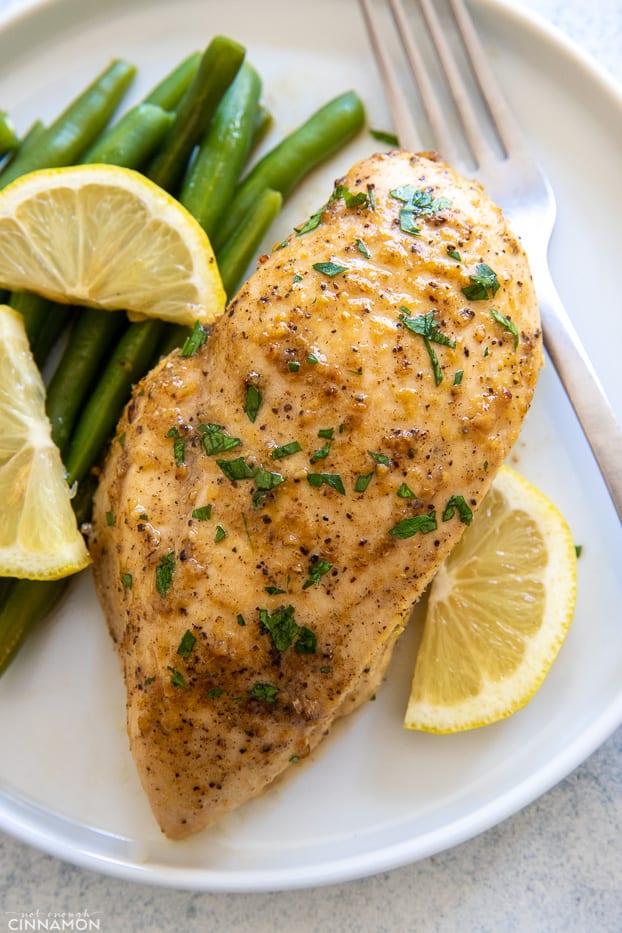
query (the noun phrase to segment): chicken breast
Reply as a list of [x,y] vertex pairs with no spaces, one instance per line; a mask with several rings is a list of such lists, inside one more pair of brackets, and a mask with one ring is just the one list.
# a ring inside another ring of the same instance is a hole
[[319,743],[337,719],[375,691],[412,607],[462,533],[515,440],[530,403],[542,357],[538,310],[525,255],[500,213],[479,187],[432,158],[396,152],[370,157],[337,182],[327,205],[260,263],[197,353],[167,356],[136,388],[108,457],[96,497],[91,544],[97,590],[122,663],[127,689],[128,735],[140,777],[162,831],[176,840],[198,831],[257,794]]

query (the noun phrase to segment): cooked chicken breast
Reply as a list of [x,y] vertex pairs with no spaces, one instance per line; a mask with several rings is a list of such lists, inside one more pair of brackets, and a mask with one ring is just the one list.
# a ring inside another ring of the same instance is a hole
[[340,180],[324,209],[262,260],[197,353],[167,356],[138,386],[120,424],[97,493],[91,542],[97,588],[123,667],[127,687],[129,739],[141,779],[161,829],[173,839],[195,833],[255,795],[320,742],[336,720],[374,692],[411,609],[466,526],[519,433],[542,361],[540,323],[527,261],[519,243],[480,186],[430,158],[397,152],[366,159]]

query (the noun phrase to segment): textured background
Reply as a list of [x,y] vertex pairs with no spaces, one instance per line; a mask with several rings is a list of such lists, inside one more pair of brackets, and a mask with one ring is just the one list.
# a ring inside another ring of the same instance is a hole
[[[408,867],[360,881],[300,892],[250,895],[192,894],[127,883],[75,868],[0,833],[0,931],[8,929],[9,911],[98,911],[102,930],[117,933],[137,931],[206,931],[324,933],[415,931],[419,933],[513,933],[620,933],[622,927],[622,733],[620,729],[594,755],[555,788],[514,817],[482,835],[451,850]],[[562,30],[622,84],[622,0],[515,0],[516,5],[539,13]],[[0,11],[20,6],[20,0],[0,0]]]

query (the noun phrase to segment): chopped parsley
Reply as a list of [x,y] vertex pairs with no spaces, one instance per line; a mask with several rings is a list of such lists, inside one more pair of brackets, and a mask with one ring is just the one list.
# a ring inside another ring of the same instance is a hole
[[107,511],[105,515],[106,519],[106,522],[107,526],[111,527],[115,525],[115,517],[112,511]]
[[294,284],[301,282],[303,279],[303,277],[297,273],[293,276],[293,280],[292,280]]
[[288,369],[292,372],[298,372],[300,369],[300,363],[297,361],[292,361],[288,362]]
[[514,349],[517,348],[519,340],[519,333],[517,327],[511,320],[495,309],[491,309],[491,315],[494,321],[498,323],[513,335],[514,340],[513,341]]
[[386,144],[394,148],[399,148],[399,142],[398,138],[394,133],[370,128],[369,132],[372,137],[378,141]]
[[475,274],[470,275],[469,278],[472,284],[462,288],[462,291],[466,298],[472,301],[487,300],[490,292],[492,298],[496,293],[500,286],[496,273],[485,263],[478,263],[475,270]]
[[411,537],[418,533],[426,534],[435,530],[437,527],[435,512],[431,512],[426,514],[416,515],[402,520],[390,529],[389,533],[393,536],[400,539],[406,539]]
[[259,619],[260,623],[270,635],[277,650],[281,652],[286,651],[294,642],[299,632],[299,627],[294,616],[294,606],[282,606],[271,612],[267,609],[259,609]]
[[264,587],[265,592],[270,595],[274,595],[285,594],[287,591],[284,589],[273,585],[269,585]]
[[185,441],[183,437],[180,433],[177,427],[171,427],[164,437],[173,438],[173,452],[175,465],[179,466],[183,464],[185,459]]
[[329,439],[322,447],[315,450],[310,459],[310,463],[314,463],[319,460],[327,457],[330,451],[331,447],[331,440]]
[[452,258],[458,262],[462,261],[460,253],[456,250],[449,246],[447,248],[447,255]]
[[196,638],[192,632],[188,629],[184,634],[178,647],[177,654],[186,659],[190,656],[196,642]]
[[121,575],[122,586],[127,589],[132,589],[133,585],[133,577],[131,573],[126,572]]
[[329,428],[319,429],[318,433],[318,437],[327,439],[332,440],[334,436],[334,427]]
[[254,423],[256,419],[262,400],[262,395],[259,389],[253,383],[247,383],[246,388],[244,411],[251,422]]
[[264,701],[270,704],[275,704],[277,695],[281,691],[276,686],[266,683],[256,682],[247,692],[251,698]]
[[306,360],[306,362],[312,365],[316,365],[319,361],[317,357],[313,354],[309,354]]
[[434,214],[451,205],[451,201],[443,196],[434,198],[429,190],[415,189],[414,186],[407,184],[391,190],[390,194],[403,203],[399,213],[400,228],[405,232],[417,235],[421,232],[415,221],[419,217]]
[[373,471],[367,474],[363,474],[358,476],[355,482],[354,488],[355,492],[364,493],[369,485],[374,475]]
[[170,551],[165,555],[161,556],[159,564],[156,568],[155,572],[156,582],[156,589],[161,596],[165,597],[170,589],[175,571],[175,551]]
[[387,455],[380,453],[372,451],[368,451],[369,454],[378,464],[390,466],[391,461]]
[[214,699],[219,697],[223,694],[223,690],[218,687],[213,687],[208,691],[207,696],[208,699]]
[[198,428],[202,435],[202,443],[206,454],[211,456],[220,453],[233,449],[241,445],[241,439],[230,436],[221,425],[211,423],[206,425],[200,424]]
[[[399,315],[400,322],[410,331],[423,337],[425,347],[432,364],[436,386],[440,385],[443,379],[442,370],[435,352],[432,346],[432,342],[455,348],[455,341],[440,331],[434,320],[435,311],[409,318],[403,313]],[[411,311],[405,306],[401,306],[401,312],[407,312]]]
[[363,192],[352,192],[344,185],[337,185],[334,190],[330,199],[331,201],[336,200],[343,199],[347,208],[362,207],[368,207],[368,195]]
[[356,238],[356,245],[357,249],[364,257],[368,259],[370,258],[370,254],[366,246],[360,238]]
[[406,499],[418,498],[416,495],[405,482],[402,482],[396,493],[398,497]]
[[227,533],[221,525],[217,525],[214,539],[215,543],[219,543],[227,537]]
[[252,497],[253,507],[258,508],[262,501],[264,496],[271,490],[285,481],[285,479],[280,473],[268,471],[260,467],[255,472],[254,477],[257,488]]
[[583,545],[575,545],[575,551],[576,557],[577,559],[581,557],[582,551],[583,549]]
[[313,263],[313,268],[317,271],[329,277],[333,277],[347,271],[347,267],[330,261],[326,262]]
[[171,683],[175,686],[181,687],[185,690],[189,690],[190,688],[181,672],[180,672],[170,665],[166,667],[171,673]]
[[457,510],[462,523],[469,525],[474,517],[471,509],[462,495],[455,495],[450,497],[446,505],[442,515],[443,522],[452,519],[456,510]]
[[316,634],[310,629],[308,627],[302,626],[299,631],[299,635],[294,646],[296,653],[301,654],[314,654],[316,650],[317,640]]
[[342,478],[339,474],[319,473],[307,473],[307,480],[311,486],[318,488],[323,485],[327,485],[331,487],[341,494],[345,496],[345,489]]
[[246,479],[253,479],[255,476],[255,471],[248,465],[243,457],[240,457],[232,460],[226,460],[218,459],[216,463],[227,478],[232,481],[236,481]]
[[463,370],[458,370],[454,375],[453,385],[457,386],[461,384],[463,378],[464,372]]
[[238,613],[237,618],[237,624],[240,626],[245,626],[246,622],[242,613]]
[[284,458],[302,450],[301,444],[297,441],[293,441],[284,445],[275,447],[271,452],[271,459],[275,460]]
[[180,357],[189,357],[195,354],[205,342],[207,338],[207,332],[202,326],[199,321],[196,321],[191,332],[186,339],[179,353]]
[[193,518],[202,521],[208,520],[211,518],[212,508],[212,504],[194,509],[191,514]]
[[321,578],[331,570],[333,566],[333,563],[321,558],[311,562],[309,566],[309,575],[302,588],[306,589],[320,582]]

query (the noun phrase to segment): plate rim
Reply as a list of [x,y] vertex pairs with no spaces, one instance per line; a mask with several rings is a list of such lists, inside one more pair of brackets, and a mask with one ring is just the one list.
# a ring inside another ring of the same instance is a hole
[[[121,840],[120,836],[71,820],[13,791],[6,793],[0,787],[0,830],[42,851],[78,866],[120,879],[174,889],[219,893],[243,893],[297,890],[359,879],[410,864],[474,838],[526,807],[566,777],[608,739],[622,723],[622,689],[594,721],[572,742],[520,783],[490,799],[483,805],[438,829],[358,855],[350,855],[316,865],[274,869],[222,870],[133,862],[109,856],[92,845],[76,845],[58,832],[52,833],[43,826],[19,817],[23,813],[38,814],[68,828],[77,825],[97,837]],[[583,73],[622,115],[622,87],[594,57],[539,13],[519,7],[510,0],[474,0],[473,7],[506,17],[521,29],[534,32],[542,42],[553,46],[555,52],[579,67]],[[21,7],[0,11],[0,34],[22,24],[42,9],[60,5],[64,0],[25,0]]]

